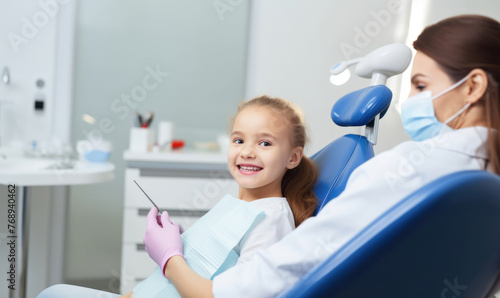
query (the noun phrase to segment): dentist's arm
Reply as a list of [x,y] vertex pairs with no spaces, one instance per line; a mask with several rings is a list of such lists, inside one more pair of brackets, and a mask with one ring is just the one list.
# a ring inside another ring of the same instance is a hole
[[212,281],[202,277],[190,268],[182,256],[172,256],[165,267],[164,275],[172,282],[182,298],[201,297],[213,297],[212,288]]
[[188,266],[182,254],[183,250],[179,227],[170,221],[167,212],[163,212],[160,218],[157,217],[158,211],[155,207],[148,212],[146,233],[144,239],[145,248],[149,255],[160,267],[165,277],[173,283],[179,293],[183,297],[213,297],[212,290],[212,281],[204,278],[199,275]]

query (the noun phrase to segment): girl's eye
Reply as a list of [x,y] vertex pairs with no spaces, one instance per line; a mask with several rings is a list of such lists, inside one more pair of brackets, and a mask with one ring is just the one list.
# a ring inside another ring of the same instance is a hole
[[271,146],[271,143],[266,141],[261,141],[259,145],[264,146],[264,147]]
[[233,143],[238,144],[243,144],[243,140],[239,139],[235,139],[233,142]]

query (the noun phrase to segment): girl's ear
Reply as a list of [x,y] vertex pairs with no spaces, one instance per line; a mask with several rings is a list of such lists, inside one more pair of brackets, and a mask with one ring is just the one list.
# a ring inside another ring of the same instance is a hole
[[303,155],[303,148],[301,147],[296,147],[291,150],[288,163],[287,162],[287,167],[288,169],[292,169],[298,166],[299,165]]

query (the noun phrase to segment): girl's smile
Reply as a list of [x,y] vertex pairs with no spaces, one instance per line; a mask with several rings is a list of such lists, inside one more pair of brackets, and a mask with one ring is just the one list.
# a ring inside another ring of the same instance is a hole
[[239,172],[243,174],[244,175],[251,175],[259,173],[263,168],[252,164],[240,164],[238,165],[237,165]]

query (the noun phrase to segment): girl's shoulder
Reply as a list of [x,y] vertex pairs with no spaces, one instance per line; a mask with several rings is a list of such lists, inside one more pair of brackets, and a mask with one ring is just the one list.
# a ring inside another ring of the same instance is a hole
[[292,227],[292,229],[295,227],[293,214],[291,209],[286,198],[282,197],[270,197],[259,199],[249,203],[252,204],[264,211],[266,215],[263,221],[268,222],[271,226],[276,225],[284,225]]
[[264,198],[252,201],[250,204],[254,205],[264,210],[264,211],[269,210],[278,210],[282,211],[288,209],[286,208],[290,208],[287,199],[284,197],[267,197],[269,198]]

